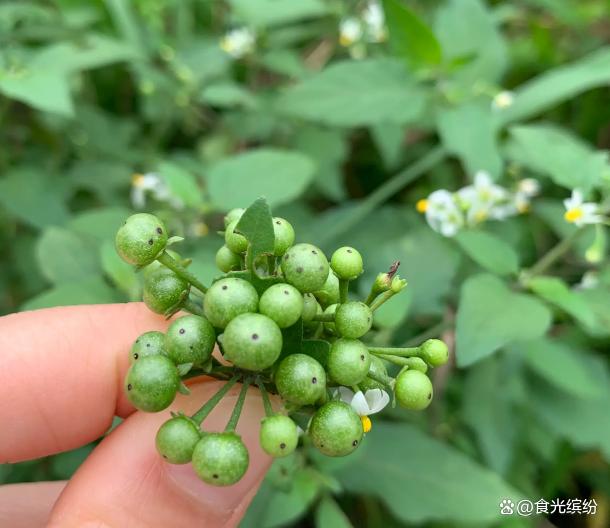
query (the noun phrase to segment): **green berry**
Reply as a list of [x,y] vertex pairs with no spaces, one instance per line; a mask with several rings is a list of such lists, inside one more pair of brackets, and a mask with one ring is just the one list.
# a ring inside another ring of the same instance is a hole
[[195,446],[201,438],[199,427],[189,418],[185,416],[177,416],[168,420],[161,426],[156,435],[156,447],[158,452],[169,462],[173,464],[185,464],[191,462],[192,457]]
[[314,295],[310,293],[303,294],[303,304],[302,319],[304,323],[309,322],[318,314],[322,313],[322,310],[319,304]]
[[131,347],[129,358],[130,364],[141,358],[151,355],[164,353],[164,341],[165,337],[162,332],[154,331],[149,331],[139,336]]
[[429,339],[420,346],[421,358],[433,367],[439,366],[447,362],[449,353],[447,345],[443,341],[436,339]]
[[274,379],[279,393],[282,398],[287,401],[299,405],[310,405],[315,403],[325,396],[326,389],[326,374],[321,364],[311,357],[304,354],[297,353],[289,355],[281,361],[275,373]]
[[235,231],[238,221],[233,221],[226,227],[225,234],[225,243],[229,250],[234,253],[239,254],[243,253],[247,250],[248,246],[248,240],[242,235],[236,232]]
[[127,398],[136,408],[148,412],[158,412],[168,407],[173,401],[180,384],[180,378],[177,368],[167,356],[158,354],[145,357],[138,360],[128,370],[125,381],[125,387]]
[[214,329],[209,321],[203,317],[195,315],[187,315],[178,318],[172,322],[167,331],[165,341],[166,345],[167,355],[173,360],[176,365],[190,363],[200,365],[209,359],[214,348],[216,336]]
[[224,223],[225,227],[232,223],[233,222],[238,222],[241,218],[246,209],[241,208],[234,208],[228,212],[224,218]]
[[373,319],[373,315],[369,306],[362,302],[354,302],[343,303],[337,308],[335,316],[335,328],[339,335],[348,338],[359,338],[365,335],[371,328]]
[[354,451],[359,445],[363,435],[363,428],[360,417],[348,404],[340,401],[332,401],[325,404],[314,414],[309,427],[309,434],[315,447],[325,455],[334,457],[345,456]]
[[289,248],[293,245],[295,238],[295,233],[291,224],[283,218],[275,217],[273,220],[273,225],[275,238],[274,247],[274,256],[283,256]]
[[[383,361],[379,358],[375,356],[370,354],[371,359],[371,363],[369,368],[369,372],[376,376],[381,378],[385,378],[388,376],[386,367]],[[379,389],[386,390],[385,385],[368,377],[368,372],[366,377],[358,384],[360,389],[364,392],[368,390],[375,389]]]
[[304,293],[313,292],[318,290],[324,286],[329,272],[329,266],[328,261],[323,252],[318,248],[310,244],[297,244],[289,249],[282,259],[281,266],[282,271],[286,280],[300,291]]
[[227,273],[230,271],[240,269],[241,265],[241,260],[239,255],[233,252],[224,244],[217,252],[215,257],[215,261],[216,265],[222,272]]
[[430,403],[433,396],[433,387],[431,382],[427,375],[417,370],[405,370],[397,377],[394,390],[396,399],[401,406],[408,409],[417,410],[424,410]]
[[222,344],[225,358],[240,368],[253,371],[260,371],[272,366],[281,353],[282,345],[282,334],[276,323],[267,316],[256,313],[244,313],[231,320],[227,326],[223,335]]
[[117,251],[123,260],[130,264],[140,266],[144,266],[152,262],[166,248],[168,237],[166,229],[163,223],[156,216],[145,213],[138,213],[129,217],[124,224],[119,229],[116,235],[115,242]]
[[205,433],[195,446],[192,458],[192,464],[196,473],[206,483],[218,486],[229,486],[239,481],[246,472],[249,464],[249,457],[248,450],[239,436],[231,431],[221,433]]
[[367,347],[360,341],[356,339],[341,338],[336,340],[332,345],[330,351],[327,368],[330,378],[337,383],[346,386],[352,386],[361,382],[368,373],[371,361]]
[[217,281],[210,287],[204,298],[204,303],[203,307],[206,318],[211,322],[214,327],[224,329],[233,318],[243,313],[252,312],[256,312],[258,307],[258,295],[254,287],[247,281],[239,278],[229,277]]
[[281,328],[286,328],[293,325],[301,317],[303,310],[303,295],[295,288],[289,284],[279,283],[270,287],[261,295],[259,303],[259,312],[271,318]]
[[[326,331],[332,335],[336,333],[335,327],[335,323],[333,322],[324,322],[324,327]],[[337,309],[339,305],[337,304],[333,304],[331,305],[330,305],[325,309],[323,313],[326,314],[335,314]]]
[[264,418],[261,423],[260,434],[260,444],[264,451],[271,456],[277,458],[286,456],[290,454],[295,450],[298,443],[298,431],[297,426],[293,420],[287,416],[281,415],[275,415]]
[[354,280],[363,273],[363,262],[362,257],[356,249],[349,247],[341,247],[334,252],[331,258],[331,266],[333,270],[340,279],[349,280]]
[[145,274],[144,278],[143,293],[143,301],[151,311],[160,314],[164,314],[170,310],[175,309],[184,299],[188,297],[189,285],[186,281],[179,277],[172,271],[164,267],[160,267]]
[[331,271],[329,273],[325,283],[321,289],[313,293],[323,307],[333,304],[339,303],[340,297],[339,284],[339,280],[335,274]]

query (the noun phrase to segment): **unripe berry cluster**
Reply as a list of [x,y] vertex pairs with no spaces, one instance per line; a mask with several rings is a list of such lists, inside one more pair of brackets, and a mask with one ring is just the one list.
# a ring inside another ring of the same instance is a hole
[[[254,384],[260,390],[266,416],[260,424],[260,445],[271,457],[284,457],[295,451],[301,435],[326,456],[344,456],[355,450],[371,427],[369,415],[382,409],[391,398],[406,409],[422,410],[430,404],[433,389],[426,369],[446,363],[449,353],[445,344],[433,338],[414,348],[389,348],[368,346],[363,340],[374,324],[374,311],[407,285],[396,273],[398,264],[378,276],[366,301],[349,300],[349,284],[363,274],[363,260],[357,249],[342,246],[332,254],[330,262],[320,248],[308,243],[295,243],[295,232],[288,220],[272,217],[264,199],[258,200],[248,209],[234,209],[225,216],[225,244],[217,251],[216,264],[222,274],[207,289],[188,269],[189,262],[166,248],[177,239],[168,237],[164,224],[152,214],[132,215],[116,234],[117,251],[124,260],[143,269],[145,304],[153,311],[170,317],[177,313],[191,312],[174,318],[166,332],[146,332],[137,339],[129,353],[130,367],[125,380],[125,391],[130,402],[141,411],[158,412],[169,407],[178,392],[189,394],[184,380],[207,375],[226,382],[192,417],[176,412],[159,429],[156,439],[157,450],[169,463],[180,464],[191,463],[202,481],[222,487],[236,482],[247,472],[249,453],[236,430],[248,387]],[[237,401],[224,432],[202,430],[204,419],[233,386],[242,385]],[[403,367],[395,379],[388,374],[388,363]],[[269,394],[276,394],[281,405],[277,412],[271,405]]]

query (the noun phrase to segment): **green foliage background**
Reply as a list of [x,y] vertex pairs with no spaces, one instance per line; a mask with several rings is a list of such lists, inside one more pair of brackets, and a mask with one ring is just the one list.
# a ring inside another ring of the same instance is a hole
[[[610,491],[610,390],[608,368],[610,328],[610,272],[606,257],[592,265],[584,256],[595,237],[600,245],[606,232],[589,227],[563,259],[524,286],[518,275],[575,228],[563,221],[562,201],[575,186],[605,201],[610,193],[610,168],[604,150],[610,145],[610,56],[607,2],[600,0],[517,0],[498,2],[478,0],[384,1],[390,39],[365,46],[365,58],[354,58],[337,42],[340,19],[360,12],[364,3],[335,0],[107,0],[7,1],[0,5],[0,313],[67,304],[121,302],[140,298],[140,278],[114,254],[113,237],[118,224],[134,209],[129,197],[133,173],[158,172],[171,193],[172,202],[147,199],[145,209],[165,217],[173,233],[187,236],[193,271],[210,282],[223,213],[265,194],[275,212],[295,225],[298,240],[316,242],[328,253],[346,242],[362,251],[368,269],[356,286],[364,294],[374,276],[398,259],[410,293],[393,298],[377,315],[376,344],[403,344],[428,330],[456,344],[455,362],[435,374],[436,397],[431,409],[421,415],[387,408],[355,455],[343,460],[290,458],[275,465],[242,524],[266,527],[314,523],[319,527],[366,526],[534,526],[539,518],[500,518],[498,504],[502,498],[592,498],[607,508]],[[414,209],[414,203],[437,188],[458,189],[482,168],[507,187],[523,176],[539,178],[543,189],[530,214],[480,226],[449,240],[432,231]],[[42,460],[0,467],[1,482],[68,478],[92,448],[88,447]],[[257,33],[256,51],[237,61],[218,46],[225,32],[245,24]],[[492,109],[491,99],[501,88],[515,91],[514,104],[500,111]],[[597,270],[599,283],[591,289],[576,288],[585,270]],[[593,528],[610,522],[603,513],[586,521]],[[561,525],[584,526],[576,515]]]

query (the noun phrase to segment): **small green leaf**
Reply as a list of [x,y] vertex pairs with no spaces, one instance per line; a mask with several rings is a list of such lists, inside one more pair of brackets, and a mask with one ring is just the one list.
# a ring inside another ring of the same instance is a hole
[[327,496],[320,501],[316,510],[316,514],[315,518],[316,522],[316,528],[349,528],[353,526],[345,514],[334,500],[329,496]]
[[404,59],[407,64],[413,67],[432,66],[440,64],[442,57],[442,49],[432,30],[412,11],[408,7],[398,0],[383,0],[383,7],[385,14],[385,19],[388,26],[390,47],[395,55]]
[[189,388],[182,382],[181,382],[178,388],[178,392],[181,394],[186,395],[190,395],[191,392]]
[[259,198],[249,207],[244,212],[236,227],[237,231],[244,235],[249,242],[248,253],[247,251],[248,269],[253,270],[255,261],[259,256],[273,254],[274,248],[275,238],[270,208],[265,198]]
[[514,275],[518,273],[519,267],[518,256],[514,249],[500,238],[484,231],[472,230],[463,230],[454,238],[458,243],[466,254],[485,269],[499,275]]
[[457,316],[456,333],[457,362],[460,367],[465,367],[491,354],[511,342],[534,339],[542,336],[551,324],[551,313],[540,301],[529,295],[513,292],[499,279],[492,275],[482,274],[471,277],[463,284]]

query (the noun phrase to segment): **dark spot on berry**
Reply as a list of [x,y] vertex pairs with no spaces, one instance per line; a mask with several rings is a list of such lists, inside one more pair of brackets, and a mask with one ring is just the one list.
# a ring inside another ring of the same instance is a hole
[[127,387],[127,389],[128,391],[132,390],[132,384],[128,384]]
[[139,357],[139,354],[138,353],[134,353],[133,356],[136,361]]
[[223,290],[227,290],[228,286],[227,285],[223,285],[222,288]]
[[184,334],[185,333],[185,329],[183,328],[182,327],[179,331],[180,334]]
[[282,442],[281,444],[280,442],[280,447],[281,449],[285,449],[286,448],[286,444]]
[[365,356],[363,355],[361,355],[360,358],[363,362],[365,360]]
[[148,243],[151,247],[154,243],[154,242],[152,238],[148,240]]
[[319,269],[319,271],[323,271],[324,270],[323,266],[320,266]]
[[159,226],[156,230],[158,234],[162,234],[163,232],[162,228],[160,227]]
[[167,456],[166,455],[162,455],[164,459],[167,459]]
[[312,377],[311,383],[312,382],[314,384],[318,383],[317,382],[317,377]]
[[194,346],[193,348],[193,345],[190,345],[189,348],[191,350],[193,350]]
[[367,322],[370,322],[371,320],[370,316],[368,317],[367,318]]
[[147,343],[146,346],[148,349],[150,347],[150,343]]
[[281,221],[277,220],[275,223],[278,225],[281,225]]
[[213,478],[216,479],[220,478],[219,477],[219,475],[217,474],[213,474]]
[[321,445],[319,446],[323,448],[324,446],[324,444],[319,444]]
[[258,334],[254,333],[255,334],[251,334],[253,335],[251,336],[253,340],[258,340],[259,337]]
[[317,251],[316,250],[312,250],[311,253],[317,255]]
[[354,440],[352,443],[352,444],[355,448],[358,444],[358,440]]
[[347,249],[348,254],[349,253],[352,253],[352,250],[351,249]]
[[141,341],[138,339],[137,338],[136,343],[139,343]]
[[284,257],[284,260],[288,260],[289,259],[289,255],[287,253]]
[[296,268],[297,273],[302,273],[303,271],[303,267],[300,266]]
[[430,392],[428,395],[428,399],[429,401],[432,397],[432,395]]
[[288,290],[284,290],[284,294],[289,295],[289,291]]
[[282,467],[280,471],[280,472],[282,476],[286,476],[288,473],[285,467]]

